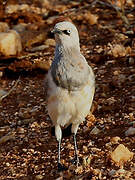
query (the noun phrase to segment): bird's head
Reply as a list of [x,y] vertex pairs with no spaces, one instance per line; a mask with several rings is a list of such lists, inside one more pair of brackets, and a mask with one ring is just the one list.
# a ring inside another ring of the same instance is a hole
[[56,35],[55,36],[56,45],[61,45],[65,47],[63,48],[78,48],[76,49],[80,50],[79,39],[79,37],[77,29],[72,23],[67,21],[62,21],[64,22],[60,22],[56,24],[52,32]]

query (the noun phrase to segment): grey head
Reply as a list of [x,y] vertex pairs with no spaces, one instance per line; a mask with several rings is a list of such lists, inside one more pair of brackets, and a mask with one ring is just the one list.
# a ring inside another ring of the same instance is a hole
[[89,72],[89,67],[84,57],[80,52],[79,37],[77,29],[72,23],[65,21],[56,24],[53,31],[55,35],[56,46],[55,51],[55,56],[53,62],[51,66],[51,73],[54,81],[57,86],[73,91],[78,90],[86,84],[88,78]]
[[56,47],[57,45],[61,45],[65,48],[71,48],[75,47],[76,48],[80,51],[79,38],[78,31],[76,27],[72,23],[67,21],[62,21],[64,22],[57,23],[54,28],[53,31],[55,35]]

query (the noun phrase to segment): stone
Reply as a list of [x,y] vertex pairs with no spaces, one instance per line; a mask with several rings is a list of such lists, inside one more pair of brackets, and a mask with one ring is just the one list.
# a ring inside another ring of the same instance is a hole
[[27,24],[23,23],[21,23],[16,25],[12,28],[19,33],[21,33],[25,31],[27,26]]
[[55,46],[55,40],[53,39],[48,39],[45,41],[45,45],[50,46]]
[[108,52],[108,54],[110,54],[117,58],[118,57],[124,57],[126,54],[126,50],[124,46],[120,44],[115,44],[117,45],[111,46],[111,51]]
[[0,35],[0,55],[7,56],[5,57],[12,56],[16,56],[20,54],[22,50],[22,45],[20,36],[15,30],[11,30],[7,32],[1,32]]
[[9,4],[11,5],[7,5],[5,9],[5,13],[8,14],[17,13],[17,11],[28,11],[30,8],[28,4],[20,4],[22,5],[16,4]]
[[134,65],[135,63],[135,58],[131,57],[129,59],[129,65]]
[[96,127],[95,127],[91,130],[90,134],[95,135],[99,134],[101,131],[101,130]]
[[109,171],[108,175],[112,177],[116,174],[116,170],[112,169],[113,170]]
[[125,132],[126,137],[127,136],[135,135],[135,128],[131,127]]
[[40,180],[44,178],[44,176],[40,175],[36,175],[36,180]]
[[2,89],[0,89],[0,98],[6,95],[8,92]]
[[3,75],[3,71],[0,71],[0,79]]
[[123,166],[125,162],[126,163],[128,161],[132,160],[133,156],[134,153],[130,152],[127,147],[126,148],[123,144],[119,144],[115,150],[110,154],[111,159],[115,164],[119,166]]
[[9,30],[9,27],[7,23],[5,22],[0,22],[0,32],[5,32]]
[[15,4],[17,5],[12,4],[7,6],[6,5],[5,12],[6,14],[10,14],[15,13],[18,11],[19,5]]
[[121,138],[117,136],[113,137],[112,137],[110,141],[111,141],[112,144],[119,144],[119,141],[121,141]]

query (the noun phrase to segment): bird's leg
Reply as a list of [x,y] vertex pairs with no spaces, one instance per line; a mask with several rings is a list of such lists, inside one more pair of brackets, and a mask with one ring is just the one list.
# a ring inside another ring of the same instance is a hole
[[58,125],[56,126],[55,127],[55,134],[58,141],[58,169],[59,173],[61,171],[63,171],[67,169],[64,165],[62,165],[60,161],[61,161],[60,154],[61,156],[61,145],[62,133],[61,129],[59,125]]
[[60,159],[61,145],[61,140],[59,140],[58,143],[58,172],[60,172],[66,170],[68,169],[63,165],[61,164]]
[[78,167],[79,161],[78,155],[77,146],[76,135],[78,128],[79,125],[77,124],[72,124],[72,129],[74,144],[74,153],[75,151],[74,155],[75,153],[74,157],[75,156],[73,160],[71,161],[72,163],[77,165]]
[[61,171],[62,167],[60,160],[60,156],[61,146],[61,140],[59,140],[58,143],[58,171]]
[[78,167],[79,161],[78,154],[77,147],[76,134],[74,132],[73,136],[74,142],[74,149],[75,153],[74,162],[72,163],[75,163]]
[[59,139],[58,146],[58,164],[60,164],[60,157],[61,145],[61,141]]

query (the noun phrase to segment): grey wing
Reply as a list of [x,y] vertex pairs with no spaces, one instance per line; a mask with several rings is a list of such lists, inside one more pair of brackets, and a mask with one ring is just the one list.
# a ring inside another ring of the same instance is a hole
[[93,87],[95,88],[95,76],[93,71],[90,65],[89,68],[89,72],[90,74],[89,75],[92,86]]
[[44,91],[45,99],[47,99],[47,96],[48,92],[47,94],[48,90],[48,81],[47,74],[44,79],[43,85],[44,87]]

